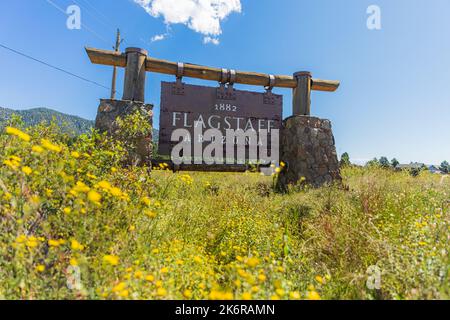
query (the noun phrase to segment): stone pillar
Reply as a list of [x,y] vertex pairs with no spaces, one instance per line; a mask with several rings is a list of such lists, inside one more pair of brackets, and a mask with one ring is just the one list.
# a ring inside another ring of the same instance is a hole
[[301,72],[294,73],[294,77],[297,81],[297,87],[293,91],[293,115],[311,115],[311,85],[312,85],[311,81],[312,77],[310,72],[303,71]]
[[287,165],[280,174],[278,183],[281,190],[285,190],[288,185],[303,182],[317,187],[335,182],[341,182],[339,165],[331,123],[329,120],[323,120],[315,117],[303,116],[293,116],[284,120],[280,135],[280,159]]
[[[153,128],[153,105],[145,104],[142,102],[118,100],[101,99],[100,105],[98,109],[95,126],[100,132],[106,132],[113,137],[122,138],[127,135],[120,131],[116,121],[117,118],[125,119],[129,115],[139,112],[143,116],[144,121],[148,121],[149,125]],[[149,131],[142,135],[134,136],[127,141],[125,141],[126,145],[131,147],[128,149],[129,155],[128,160],[128,164],[137,165],[146,165],[151,168],[152,153],[153,149],[152,140],[152,128]]]
[[124,87],[123,97],[122,100],[129,100],[133,101],[144,102],[145,96],[146,65],[146,60],[148,53],[146,50],[138,48],[126,48],[127,64],[125,72]]

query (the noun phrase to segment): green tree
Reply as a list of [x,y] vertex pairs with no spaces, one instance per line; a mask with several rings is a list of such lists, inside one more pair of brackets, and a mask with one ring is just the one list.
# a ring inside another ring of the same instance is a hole
[[380,158],[379,163],[383,168],[389,168],[391,166],[389,161],[388,158],[383,156],[383,157]]
[[368,162],[367,161],[366,167],[373,167],[380,166],[380,162],[379,161],[377,158],[374,158],[374,159]]
[[450,174],[450,165],[447,161],[443,161],[441,164],[439,169],[443,172],[448,174],[449,172]]
[[351,164],[350,157],[348,153],[346,152],[342,154],[340,164],[341,167],[350,166]]
[[391,165],[394,169],[397,168],[400,163],[399,162],[396,158],[395,158],[391,160]]

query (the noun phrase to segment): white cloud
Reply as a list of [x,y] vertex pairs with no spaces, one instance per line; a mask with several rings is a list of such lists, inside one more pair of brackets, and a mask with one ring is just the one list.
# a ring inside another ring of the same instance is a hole
[[214,38],[209,36],[205,36],[207,37],[204,37],[203,42],[204,44],[208,44],[211,43],[215,45],[219,45],[220,43],[219,39],[218,38]]
[[204,35],[204,43],[219,44],[218,36],[222,34],[221,22],[234,12],[240,13],[242,9],[240,0],[134,0],[134,2],[141,6],[150,15],[154,17],[163,17],[166,24],[184,24],[194,31]]
[[161,35],[156,35],[151,38],[151,42],[155,42],[164,40],[166,38],[166,34],[159,34]]

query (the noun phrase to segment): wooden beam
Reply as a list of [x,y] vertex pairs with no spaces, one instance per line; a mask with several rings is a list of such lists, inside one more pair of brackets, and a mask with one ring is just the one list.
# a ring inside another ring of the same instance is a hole
[[97,64],[112,66],[123,67],[125,68],[127,64],[127,59],[126,54],[119,52],[89,48],[85,48],[86,51],[92,63]]
[[[127,63],[127,59],[126,54],[107,50],[103,50],[91,48],[86,48],[87,53],[92,63],[111,66],[126,67]],[[184,68],[184,76],[199,79],[215,81],[221,81],[222,69],[185,63]],[[172,75],[176,75],[177,71],[177,63],[169,61],[148,57],[146,61],[146,71]],[[236,71],[236,83],[260,86],[269,86],[270,79],[268,74],[240,71]],[[317,91],[324,91],[333,92],[337,90],[340,84],[339,81],[312,79],[312,84],[311,89]],[[279,75],[275,75],[275,87],[288,88],[297,88],[297,82],[293,76]]]

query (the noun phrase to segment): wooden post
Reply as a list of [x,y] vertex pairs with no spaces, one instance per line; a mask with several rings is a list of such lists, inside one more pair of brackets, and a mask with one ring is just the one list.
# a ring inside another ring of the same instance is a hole
[[126,51],[127,61],[124,84],[123,100],[128,100],[135,101],[144,102],[145,98],[145,91],[146,69],[146,61],[148,54],[146,50],[138,48],[127,48]]
[[[113,73],[111,89],[111,100],[115,100],[116,94],[116,86],[117,70],[117,66],[114,66],[113,69]],[[118,28],[117,32],[115,50],[115,52],[119,52],[120,50],[120,45],[122,41],[121,40],[120,35],[120,31]]]
[[293,92],[293,115],[305,115],[309,116],[311,113],[311,97],[312,77],[310,72],[300,72],[294,73],[294,77],[297,81],[297,85]]

